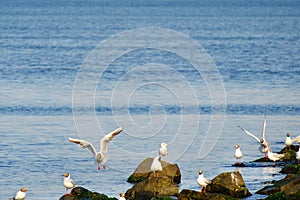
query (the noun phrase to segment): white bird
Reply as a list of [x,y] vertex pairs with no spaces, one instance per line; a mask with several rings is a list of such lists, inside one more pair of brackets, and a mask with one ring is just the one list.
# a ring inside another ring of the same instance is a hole
[[75,187],[75,183],[73,179],[72,180],[69,173],[64,173],[66,174],[61,175],[65,177],[64,180],[64,182],[63,182],[66,189],[66,195],[68,195],[68,189],[71,189]]
[[269,147],[267,153],[269,159],[273,161],[274,161],[274,165],[276,165],[276,161],[282,159],[284,156],[284,154],[273,153]]
[[153,160],[152,164],[151,165],[150,170],[154,172],[158,171],[162,171],[161,157],[160,156],[156,156]]
[[[211,181],[206,178],[205,179],[202,171],[201,168],[198,172],[199,176],[198,174],[197,182],[201,187],[200,187],[200,191],[198,192],[206,192],[206,187]],[[202,190],[201,188],[202,187],[203,187]]]
[[123,193],[120,193],[119,197],[120,196],[119,200],[126,200],[125,197],[125,195]]
[[287,133],[285,141],[286,149],[289,150],[290,150],[291,146],[293,142],[290,136],[290,133]]
[[241,159],[243,155],[241,149],[240,151],[240,147],[237,143],[235,146],[235,154],[234,155],[236,159],[236,164],[239,164],[238,160]]
[[17,200],[24,200],[26,196],[26,191],[28,190],[22,187],[16,194],[14,198],[12,199]]
[[105,169],[105,165],[104,165],[108,158],[108,153],[107,155],[108,147],[108,143],[117,135],[121,132],[122,132],[122,128],[121,127],[117,129],[106,135],[101,139],[100,144],[100,150],[101,151],[97,152],[94,147],[90,142],[83,140],[71,138],[69,138],[69,141],[78,144],[82,148],[87,148],[92,154],[96,160],[98,164],[98,170],[100,170],[100,165],[103,165],[103,169]]
[[265,114],[264,120],[262,134],[262,138],[259,138],[247,130],[243,128],[238,125],[238,127],[242,129],[245,133],[249,135],[258,141],[260,144],[261,145],[259,149],[262,153],[266,154],[268,150],[268,145],[269,147],[268,143],[265,138],[266,128],[266,116]]
[[167,156],[168,154],[168,149],[167,148],[168,144],[164,143],[161,143],[161,146],[159,150],[159,154],[162,156]]
[[296,153],[296,159],[298,160],[298,164],[300,164],[300,143],[297,144],[299,144],[299,148],[297,152]]

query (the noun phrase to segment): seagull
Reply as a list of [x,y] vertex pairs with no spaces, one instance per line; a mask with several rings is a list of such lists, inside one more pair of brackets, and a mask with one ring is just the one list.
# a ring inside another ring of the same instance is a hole
[[160,156],[156,156],[153,160],[153,161],[151,165],[150,170],[154,172],[155,173],[157,171],[162,171],[161,157]]
[[107,168],[104,165],[108,158],[108,155],[106,154],[108,150],[108,143],[117,135],[121,132],[122,132],[123,129],[121,127],[117,129],[106,135],[101,139],[100,144],[100,150],[101,151],[97,152],[94,147],[90,142],[83,140],[71,138],[69,138],[69,141],[78,144],[82,148],[87,148],[92,154],[96,160],[98,164],[98,170],[100,170],[100,165],[103,165],[103,169]]
[[[74,183],[73,179],[70,178],[70,174],[68,173],[64,173],[66,174],[61,175],[65,177],[64,180],[64,185],[66,189],[66,195],[68,195],[68,189],[72,189],[75,185],[75,181]],[[71,193],[70,194],[71,196]]]
[[206,192],[206,188],[207,184],[209,184],[211,181],[206,178],[204,178],[202,170],[200,169],[198,172],[199,174],[197,179],[197,183],[204,188],[201,189],[201,187],[199,192]]
[[284,156],[284,154],[273,153],[269,147],[267,153],[269,159],[273,161],[274,161],[274,167],[276,165],[276,161],[282,159]]
[[119,200],[126,200],[125,197],[125,195],[123,193],[120,193],[119,197],[120,196]]
[[238,127],[242,129],[245,133],[251,136],[259,142],[261,146],[260,146],[259,150],[263,153],[266,154],[268,150],[268,145],[269,147],[268,143],[265,138],[266,128],[266,116],[265,114],[264,120],[262,134],[262,138],[259,138],[247,130],[243,128],[238,125]]
[[290,136],[290,133],[287,133],[285,141],[286,149],[289,150],[291,149],[291,144],[292,146],[293,141]]
[[236,151],[235,149],[235,154],[234,155],[236,159],[236,164],[240,164],[241,163],[237,161],[241,158],[242,158],[243,155],[241,149],[240,151],[240,147],[237,143],[235,146]]
[[298,164],[300,164],[300,142],[297,144],[299,144],[299,148],[297,152],[296,153],[296,159],[298,160]]
[[24,200],[26,196],[26,191],[28,190],[22,187],[16,194],[14,198],[12,199],[15,200]]
[[167,156],[168,154],[168,149],[167,148],[168,144],[164,143],[161,143],[161,146],[159,150],[159,154],[162,156]]

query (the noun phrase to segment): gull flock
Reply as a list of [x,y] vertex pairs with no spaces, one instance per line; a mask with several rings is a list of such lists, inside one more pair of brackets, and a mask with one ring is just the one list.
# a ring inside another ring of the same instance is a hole
[[[100,168],[106,169],[105,164],[108,159],[108,143],[114,139],[117,135],[123,131],[122,127],[121,127],[105,135],[100,141],[100,150],[96,152],[96,150],[92,143],[85,140],[70,138],[69,137],[68,141],[79,145],[79,147],[85,149],[89,150],[92,155],[96,161],[98,165],[98,170],[102,169]],[[238,127],[244,131],[247,134],[256,140],[259,144],[259,151],[267,158],[274,162],[274,167],[276,164],[276,162],[284,157],[284,154],[273,153],[269,144],[266,140],[265,136],[266,132],[266,125],[267,123],[266,116],[264,116],[263,129],[260,137],[255,136],[254,134],[238,125]],[[160,147],[158,151],[158,156],[154,157],[153,161],[150,167],[150,171],[154,172],[161,171],[163,168],[161,163],[162,157],[168,157],[168,152],[167,143],[161,143]],[[198,174],[198,178],[195,180],[200,187],[200,192],[206,192],[206,186],[211,182],[209,179],[205,178],[202,169],[199,169]],[[64,178],[63,184],[66,189],[66,195],[73,195],[70,193],[67,191],[74,188],[76,184],[69,173],[66,173],[62,175]],[[298,143],[300,147],[300,136],[300,135],[292,139],[290,133],[287,133],[285,141],[286,150],[290,150],[293,143]],[[235,165],[243,164],[239,161],[243,156],[240,145],[236,143],[235,148],[234,156],[236,159]],[[15,195],[12,199],[15,200],[25,200],[27,190],[23,186]],[[300,164],[300,149],[296,153],[296,159],[298,160],[298,164]],[[126,200],[124,193],[119,193],[119,200]]]

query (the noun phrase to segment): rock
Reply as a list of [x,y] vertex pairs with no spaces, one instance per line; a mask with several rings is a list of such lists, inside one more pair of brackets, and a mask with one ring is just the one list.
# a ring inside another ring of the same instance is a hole
[[[300,176],[292,174],[289,174],[283,179],[275,182],[273,185],[264,187],[264,188],[256,192],[258,194],[263,194],[267,195],[274,194],[274,195],[271,196],[277,196],[281,194],[285,194],[283,195],[288,198],[285,199],[294,199],[299,197],[300,200]],[[275,195],[275,192],[276,193],[278,194]]]
[[[290,150],[287,150],[286,147],[285,147],[278,152],[280,154],[284,154],[284,158],[282,160],[285,162],[296,161],[296,151],[298,151],[299,147],[298,145],[292,145]],[[263,157],[253,161],[254,162],[273,162],[267,158]],[[275,163],[279,163],[278,161]]]
[[178,200],[231,200],[238,199],[223,194],[213,193],[207,193],[190,190],[187,190],[183,189],[180,193],[178,197]]
[[153,197],[174,196],[178,196],[179,192],[179,188],[178,185],[174,184],[173,180],[169,177],[164,176],[162,177],[151,177],[140,182],[134,184],[134,186],[125,193],[125,196],[127,200],[149,200],[153,198]]
[[153,158],[147,158],[142,162],[141,162],[135,171],[127,180],[128,182],[132,183],[136,183],[144,180],[151,177],[156,176],[160,177],[165,176],[171,178],[171,181],[172,179],[174,183],[180,183],[181,181],[181,173],[179,168],[177,164],[171,164],[167,162],[163,161],[162,160],[162,164],[163,170],[160,172],[156,172],[155,174],[149,170],[153,160]]
[[64,195],[58,200],[117,200],[117,198],[111,198],[106,195],[95,192],[92,192],[82,187],[76,187],[72,189],[71,194],[72,195]]
[[231,166],[235,167],[245,167],[247,166],[243,163],[236,163]]
[[251,194],[246,187],[243,179],[241,174],[238,172],[224,172],[217,176],[212,180],[210,184],[207,185],[207,192],[212,193],[219,193],[231,196],[232,197],[240,198],[244,197],[251,196]]
[[287,174],[293,174],[300,175],[300,165],[296,164],[294,164],[286,166],[282,169],[281,169],[280,173]]

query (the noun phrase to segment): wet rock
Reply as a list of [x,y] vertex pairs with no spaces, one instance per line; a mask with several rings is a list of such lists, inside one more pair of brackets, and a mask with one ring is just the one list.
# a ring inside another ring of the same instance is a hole
[[243,163],[236,163],[231,166],[235,167],[245,167],[247,166]]
[[92,192],[82,187],[76,187],[72,189],[71,194],[72,195],[64,195],[58,200],[117,200],[117,198],[111,198],[106,195],[95,192]]
[[181,173],[179,168],[177,164],[171,164],[167,162],[163,161],[162,160],[162,164],[163,170],[162,171],[153,173],[153,172],[150,171],[150,167],[152,163],[153,159],[154,158],[146,158],[145,160],[141,162],[135,171],[127,180],[128,182],[132,183],[136,183],[144,180],[151,177],[158,176],[156,177],[161,177],[165,176],[170,178],[175,183],[180,183],[181,181]]
[[195,191],[191,190],[187,190],[183,189],[180,193],[178,197],[178,200],[231,200],[238,199],[223,194],[213,193],[207,193]]
[[280,173],[287,174],[293,174],[300,175],[300,165],[298,164],[292,164],[287,166],[286,166],[281,169]]
[[278,197],[278,195],[283,195],[285,196],[284,199],[300,199],[300,176],[292,174],[289,174],[283,179],[275,182],[273,185],[264,187],[264,188],[256,192],[258,194],[272,195],[268,198]]
[[[298,145],[292,145],[290,150],[287,150],[286,147],[285,147],[278,152],[276,153],[283,154],[284,154],[284,159],[283,157],[282,161],[287,162],[297,161],[296,160],[296,152],[298,151],[299,147]],[[272,161],[265,157],[263,157],[253,161],[254,162],[272,162]],[[278,161],[275,163],[279,163]]]
[[251,194],[247,188],[246,189],[245,183],[243,179],[241,174],[238,172],[224,172],[214,178],[211,182],[207,187],[207,192],[212,193],[219,193],[227,195],[233,197],[240,198],[244,197],[251,196]]
[[162,177],[151,177],[140,182],[134,184],[134,186],[125,193],[125,196],[127,200],[149,200],[155,197],[159,198],[165,196],[178,196],[179,192],[179,188],[177,184],[174,184],[173,180],[168,177],[164,176]]

